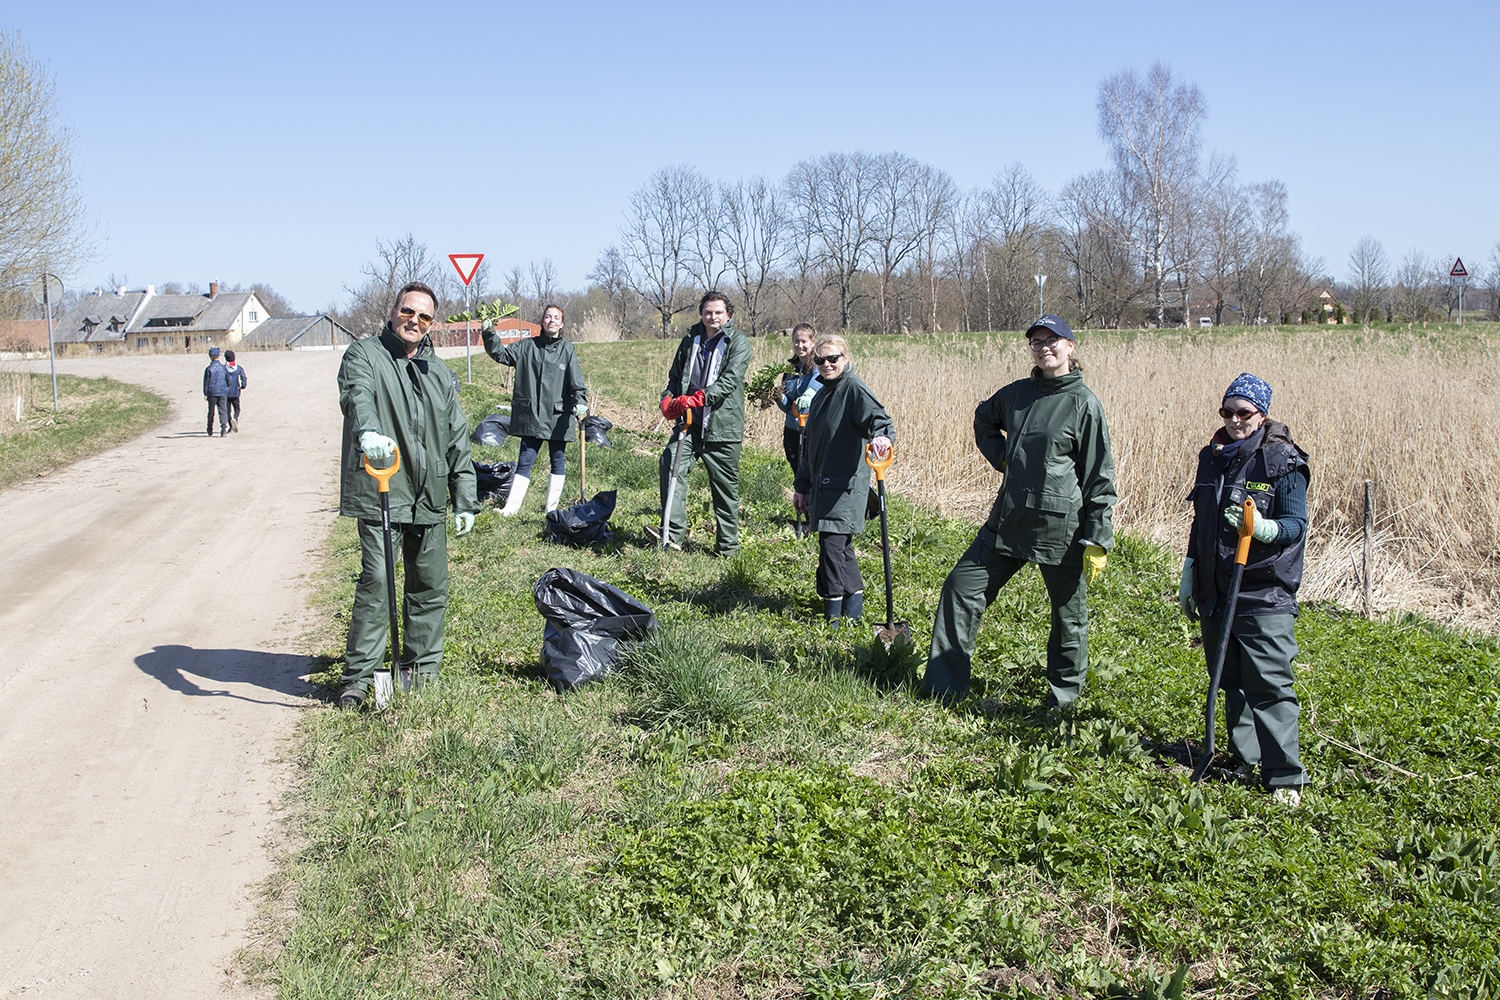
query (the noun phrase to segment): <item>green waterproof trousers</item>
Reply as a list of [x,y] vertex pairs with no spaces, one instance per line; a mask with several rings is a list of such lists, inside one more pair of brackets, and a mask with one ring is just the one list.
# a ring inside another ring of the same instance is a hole
[[[972,656],[983,612],[993,603],[1004,584],[1027,563],[1023,560],[995,552],[993,532],[984,528],[945,579],[933,627],[930,652],[921,690],[927,695],[954,700],[964,697],[970,689]],[[1082,566],[1037,564],[1052,603],[1050,634],[1047,647],[1048,707],[1067,707],[1080,695],[1087,672],[1087,636],[1088,614]]]
[[[704,442],[690,434],[683,448],[677,484],[669,517],[669,542],[680,545],[683,541],[686,527],[685,504],[689,475],[695,462],[701,458],[708,476],[717,533],[714,554],[726,557],[734,555],[739,549],[738,515],[739,511],[738,488],[739,464],[742,442]],[[665,507],[672,466],[677,450],[675,437],[663,452],[659,464],[660,486],[660,502]]]
[[[1308,781],[1299,757],[1298,723],[1300,708],[1293,686],[1292,660],[1299,651],[1293,634],[1294,614],[1235,616],[1220,680],[1225,697],[1225,718],[1231,749],[1248,765],[1259,768],[1264,788],[1302,787]],[[1204,617],[1201,622],[1203,644],[1209,658],[1215,654],[1221,633],[1222,618]]]
[[[392,524],[393,546],[405,568],[402,608],[402,669],[415,667],[419,680],[437,676],[442,656],[448,581],[446,521],[428,525]],[[380,521],[358,520],[362,569],[356,588],[346,648],[346,662],[341,681],[345,691],[367,692],[375,669],[381,664],[388,639],[389,621],[382,527]]]

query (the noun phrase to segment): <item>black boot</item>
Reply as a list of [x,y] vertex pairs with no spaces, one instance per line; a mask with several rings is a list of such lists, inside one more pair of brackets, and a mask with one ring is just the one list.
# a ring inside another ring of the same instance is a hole
[[841,626],[842,622],[841,616],[844,598],[824,598],[825,617],[831,626],[836,628]]
[[844,598],[843,616],[846,618],[855,619],[862,618],[863,610],[863,601],[864,595],[862,591],[854,594],[848,595]]

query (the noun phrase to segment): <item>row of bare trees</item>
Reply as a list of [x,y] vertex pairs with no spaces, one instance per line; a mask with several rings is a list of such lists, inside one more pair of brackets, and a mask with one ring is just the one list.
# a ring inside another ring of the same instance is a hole
[[[1460,286],[1449,276],[1455,259],[1445,256],[1436,259],[1419,249],[1412,249],[1397,262],[1393,262],[1378,239],[1366,234],[1349,253],[1346,280],[1335,288],[1354,323],[1452,321],[1460,305]],[[1473,261],[1468,280],[1464,284],[1463,308],[1470,313],[1488,312],[1500,320],[1500,242],[1496,242],[1486,262]]]

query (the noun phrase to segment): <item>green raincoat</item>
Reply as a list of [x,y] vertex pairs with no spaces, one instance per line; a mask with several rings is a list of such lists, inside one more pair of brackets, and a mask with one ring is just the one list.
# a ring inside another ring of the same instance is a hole
[[[694,414],[695,422],[701,422],[702,429],[701,440],[707,443],[743,442],[745,422],[745,377],[753,352],[747,338],[739,332],[731,320],[723,329],[725,340],[724,351],[716,375],[704,389],[706,406],[704,415]],[[687,395],[696,338],[705,333],[701,322],[694,325],[680,342],[669,371],[668,384],[661,397]]]
[[808,497],[810,520],[814,531],[853,535],[863,530],[872,472],[864,458],[866,444],[881,434],[894,439],[893,425],[888,413],[858,376],[847,370],[839,379],[823,381],[823,387],[814,397],[807,419],[803,462],[795,478],[795,490]]
[[524,338],[504,346],[496,333],[489,331],[484,334],[485,351],[498,363],[516,368],[511,404],[510,435],[554,441],[574,441],[576,434],[573,413],[575,405],[586,401],[586,387],[573,344],[564,338],[542,335]]

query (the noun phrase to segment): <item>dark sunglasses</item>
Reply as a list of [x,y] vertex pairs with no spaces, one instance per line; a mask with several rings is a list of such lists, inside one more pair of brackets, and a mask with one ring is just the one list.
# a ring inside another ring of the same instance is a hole
[[814,356],[813,361],[818,365],[835,363],[843,357],[842,352],[824,356]]
[[397,314],[405,320],[416,317],[419,326],[425,327],[430,326],[434,319],[434,316],[424,313],[419,313],[415,310],[409,307],[400,307]]
[[1248,420],[1260,411],[1255,409],[1233,410],[1226,408],[1220,408],[1218,412],[1222,419],[1227,419],[1234,417],[1242,422]]

